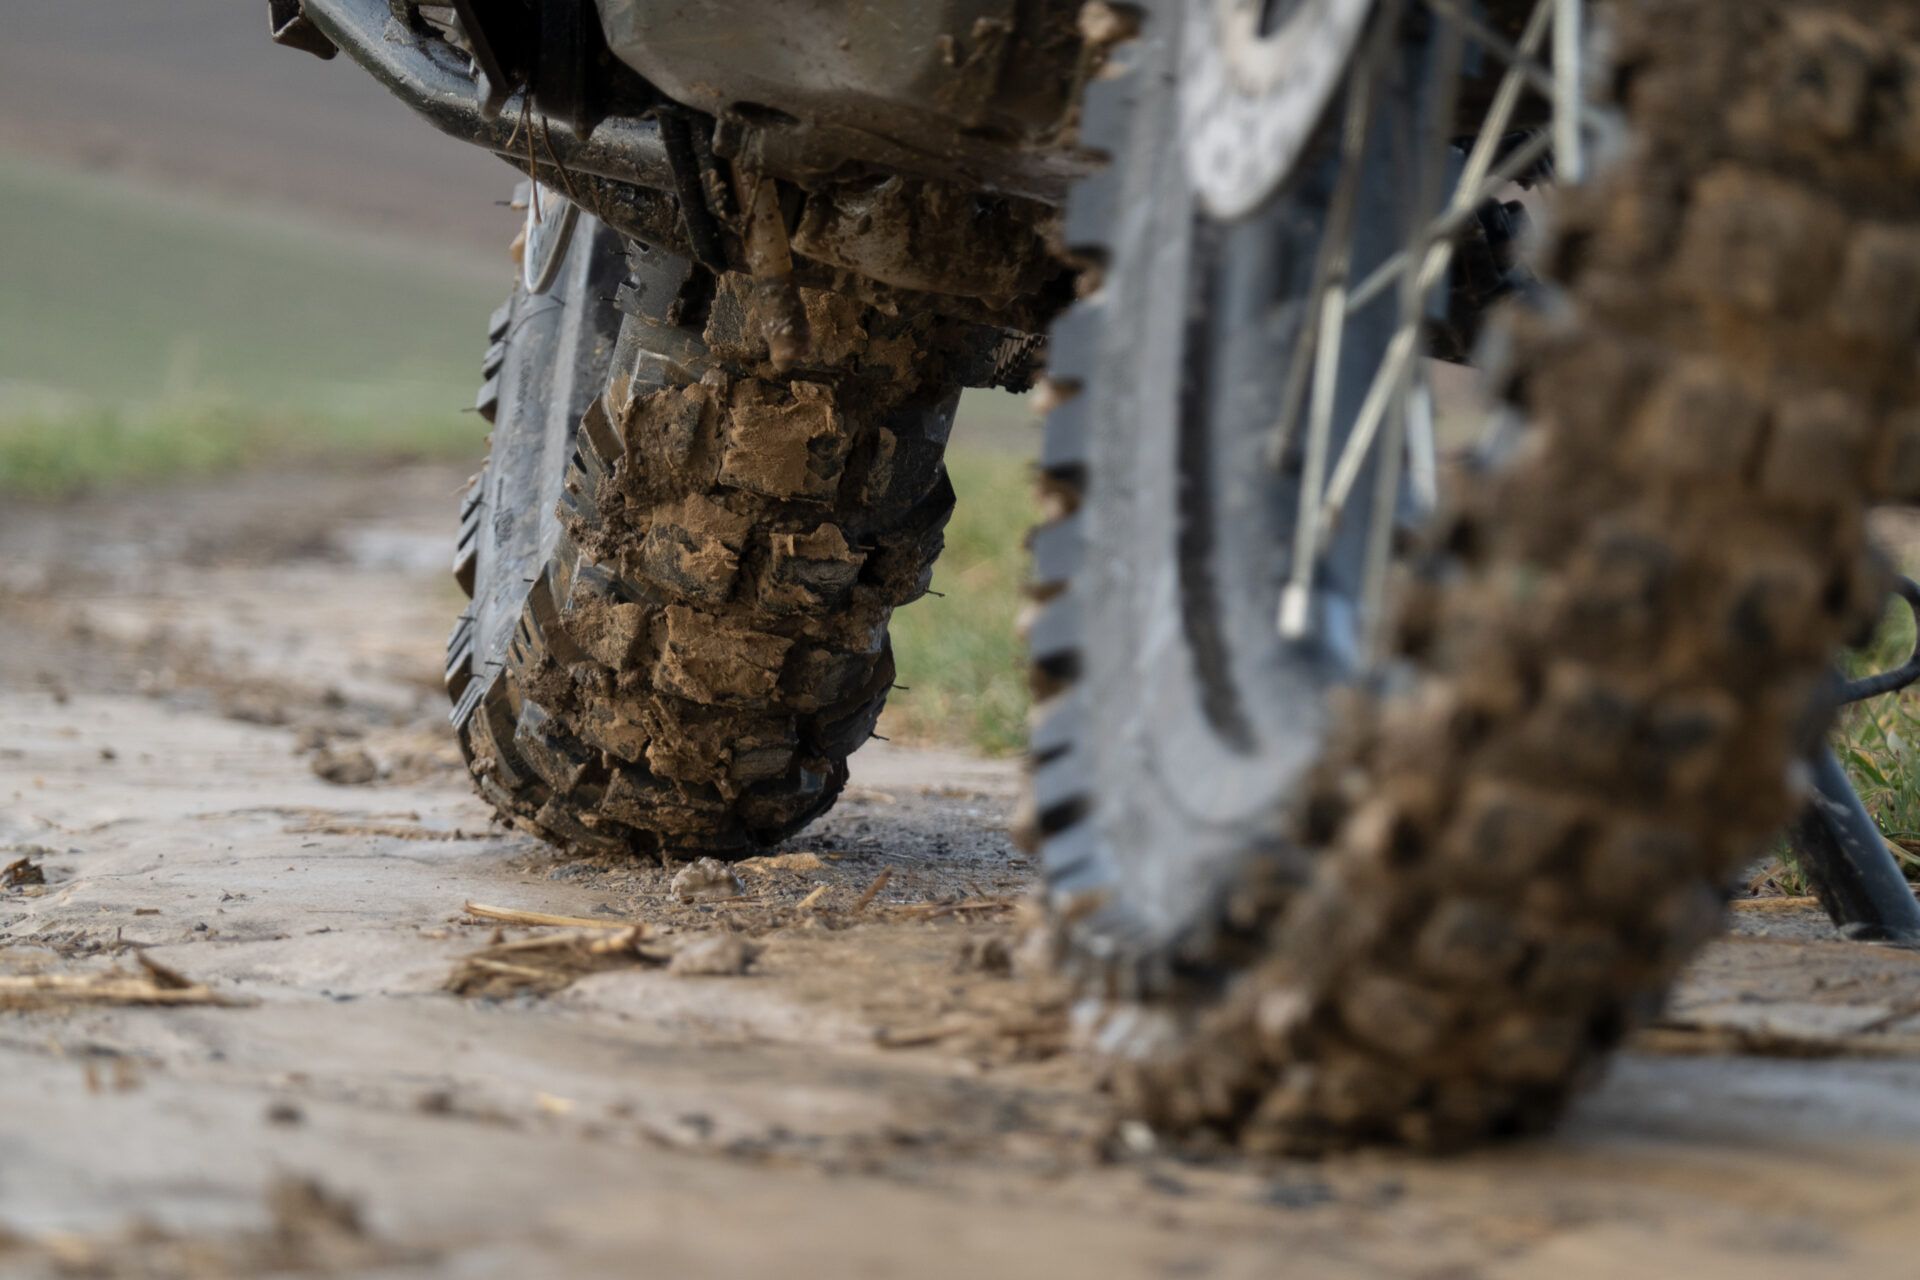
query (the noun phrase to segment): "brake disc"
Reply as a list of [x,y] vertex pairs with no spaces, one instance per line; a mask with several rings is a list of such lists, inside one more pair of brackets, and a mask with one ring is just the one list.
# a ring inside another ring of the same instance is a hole
[[578,217],[578,207],[562,194],[535,181],[528,196],[522,266],[524,287],[529,294],[542,294],[553,284]]
[[1218,219],[1235,219],[1252,211],[1293,171],[1303,149],[1339,89],[1374,0],[1197,0],[1187,6],[1182,53],[1181,112],[1188,178],[1208,212]]

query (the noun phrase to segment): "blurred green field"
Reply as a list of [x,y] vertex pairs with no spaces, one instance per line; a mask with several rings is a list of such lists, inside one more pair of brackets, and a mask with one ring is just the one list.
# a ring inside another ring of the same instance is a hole
[[318,418],[452,414],[470,399],[487,316],[508,283],[504,242],[497,268],[427,248],[289,222],[261,211],[201,201],[113,177],[69,171],[9,156],[0,171],[0,409],[23,400],[76,399],[125,407],[196,400],[302,413]]
[[892,628],[898,683],[879,731],[890,738],[959,742],[992,753],[1016,752],[1024,746],[1028,696],[1024,649],[1015,632],[1027,567],[1025,536],[1035,519],[1028,460],[1010,453],[960,449],[949,456],[950,470],[958,500],[942,556],[935,569],[932,594],[896,612]]
[[345,449],[437,454],[470,454],[481,447],[485,426],[469,412],[480,340],[507,276],[504,252],[498,274],[460,258],[286,222],[262,212],[200,201],[107,176],[68,171],[9,156],[0,171],[0,397],[0,492],[56,496],[83,488],[240,464],[274,454]]
[[[464,453],[480,449],[486,428],[470,411],[486,320],[509,284],[506,215],[498,263],[372,234],[353,235],[107,177],[0,156],[0,491],[57,494],[90,484],[156,477],[169,469],[227,465],[280,450],[342,448]],[[956,439],[1004,448],[1029,429],[1013,396],[969,395]]]
[[[56,498],[90,489],[326,453],[480,457],[487,425],[470,411],[487,319],[509,281],[504,241],[498,266],[369,236],[348,236],[99,175],[0,158],[0,497]],[[895,634],[901,685],[885,733],[997,751],[1016,750],[1024,733],[1025,679],[1014,631],[1029,515],[1026,465],[1037,431],[1022,401],[1002,393],[968,393],[956,431],[951,465],[960,500],[932,595],[899,614]]]

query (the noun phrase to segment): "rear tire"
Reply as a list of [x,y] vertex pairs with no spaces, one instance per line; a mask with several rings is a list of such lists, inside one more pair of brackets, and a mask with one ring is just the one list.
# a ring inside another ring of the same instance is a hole
[[480,791],[511,822],[563,846],[588,852],[741,855],[791,834],[830,805],[846,782],[846,757],[870,736],[894,677],[886,627],[892,609],[925,592],[954,496],[940,461],[959,392],[927,369],[912,317],[888,317],[841,296],[802,289],[815,354],[801,367],[776,373],[751,315],[752,289],[736,276],[716,277],[668,252],[625,243],[582,214],[549,296],[516,295],[495,325],[499,412],[491,460],[466,505],[459,572],[471,573],[475,600],[449,644],[448,684],[463,750]]

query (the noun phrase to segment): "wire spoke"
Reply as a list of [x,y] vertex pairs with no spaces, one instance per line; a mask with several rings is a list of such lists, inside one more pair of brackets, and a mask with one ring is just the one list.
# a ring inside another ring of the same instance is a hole
[[[1400,6],[1397,0],[1390,0],[1381,13],[1362,62],[1350,79],[1346,117],[1343,126],[1341,172],[1316,271],[1317,316],[1312,317],[1312,381],[1307,443],[1289,580],[1282,592],[1278,623],[1282,635],[1292,638],[1304,637],[1310,624],[1313,577],[1318,558],[1319,507],[1331,440],[1347,304],[1347,282],[1351,264],[1352,229],[1372,117],[1374,88],[1393,46]],[[1282,420],[1278,449],[1283,458],[1293,428],[1290,414]]]
[[[1571,79],[1572,89],[1564,93],[1559,68],[1542,65],[1533,53],[1526,53],[1469,11],[1457,0],[1421,0],[1425,5],[1450,25],[1456,27],[1486,52],[1520,73],[1527,82],[1554,106],[1556,116],[1567,114],[1579,120],[1582,126],[1599,127],[1605,123],[1599,111],[1581,95],[1578,75],[1582,7],[1580,0],[1546,0],[1552,7],[1557,27],[1561,17],[1571,10],[1568,29],[1573,35],[1572,65],[1576,73]],[[1556,63],[1563,61],[1556,51]],[[1556,36],[1557,45],[1564,37]]]
[[1316,362],[1322,308],[1318,305],[1350,250],[1349,234],[1358,199],[1359,167],[1357,161],[1371,121],[1371,88],[1383,42],[1377,34],[1365,45],[1360,65],[1353,72],[1342,133],[1341,172],[1316,260],[1302,332],[1293,350],[1281,401],[1281,409],[1269,452],[1269,463],[1276,468],[1282,466],[1296,428]]
[[[1414,347],[1424,332],[1431,286],[1421,279],[1402,279],[1397,344],[1406,343],[1392,385],[1392,400],[1378,462],[1372,518],[1367,534],[1361,583],[1362,661],[1372,666],[1384,656],[1386,636],[1384,604],[1392,555],[1393,529],[1397,526],[1408,434],[1409,407],[1417,387],[1424,387],[1425,364],[1415,359]],[[1408,225],[1419,228],[1417,246],[1422,250],[1434,249],[1430,212],[1445,200],[1447,142],[1456,113],[1464,49],[1460,31],[1447,26],[1439,39],[1427,109],[1414,138],[1420,149],[1416,203]]]
[[[1418,128],[1394,132],[1421,147],[1412,216],[1402,246],[1353,283],[1353,242],[1359,175],[1375,111],[1376,80],[1384,79],[1403,0],[1387,0],[1349,83],[1337,183],[1299,336],[1290,359],[1269,456],[1277,467],[1285,462],[1304,419],[1306,431],[1296,528],[1278,619],[1281,635],[1298,640],[1312,631],[1318,574],[1371,460],[1374,495],[1360,561],[1359,608],[1363,661],[1370,665],[1382,657],[1384,603],[1396,529],[1408,509],[1424,515],[1438,507],[1438,445],[1423,342],[1436,288],[1445,284],[1463,233],[1486,204],[1552,154],[1556,179],[1571,182],[1584,175],[1588,130],[1603,131],[1606,121],[1583,97],[1584,0],[1536,0],[1516,41],[1511,41],[1470,12],[1464,0],[1415,0],[1439,17],[1433,73]],[[1339,373],[1348,323],[1392,289],[1398,290],[1398,317],[1348,430],[1337,420]],[[1472,43],[1496,59],[1500,78],[1455,177],[1446,175],[1465,50]],[[1509,146],[1522,97],[1531,89],[1551,105],[1551,123]]]
[[1554,113],[1555,163],[1566,182],[1580,182],[1585,177],[1585,153],[1581,104],[1583,83],[1582,40],[1584,32],[1583,0],[1555,0],[1553,67],[1555,80]]
[[1412,390],[1407,411],[1409,485],[1416,515],[1423,518],[1434,514],[1439,504],[1438,452],[1435,431],[1433,392],[1428,379],[1421,379]]
[[1410,362],[1419,333],[1418,327],[1403,326],[1393,337],[1355,421],[1355,426],[1338,461],[1321,504],[1319,538],[1322,543],[1330,541],[1387,413],[1393,393],[1404,370]]
[[[1460,188],[1474,188],[1480,185],[1496,157],[1500,140],[1505,136],[1525,83],[1524,75],[1519,65],[1508,65],[1460,178]],[[1546,35],[1553,17],[1553,0],[1538,0],[1523,33],[1519,52],[1529,59],[1536,54]],[[1457,194],[1454,204],[1461,202]]]
[[[1391,390],[1413,357],[1420,332],[1417,324],[1398,331],[1389,346],[1363,404],[1320,506],[1320,541],[1332,537],[1388,407]],[[1419,275],[1414,292],[1423,297],[1448,270],[1455,247],[1449,238],[1464,219],[1444,218],[1430,225],[1427,261]],[[1404,250],[1380,268],[1348,297],[1349,312],[1357,309],[1363,292],[1368,300],[1377,296],[1392,282],[1404,276],[1404,267],[1413,255]],[[1495,173],[1484,186],[1495,191],[1509,180]],[[1532,143],[1542,152],[1550,141],[1543,135]],[[1522,159],[1521,153],[1515,153],[1514,162]]]

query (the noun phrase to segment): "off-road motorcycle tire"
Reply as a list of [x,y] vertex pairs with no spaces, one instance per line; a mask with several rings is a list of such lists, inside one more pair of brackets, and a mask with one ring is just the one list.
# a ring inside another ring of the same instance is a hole
[[[1279,761],[1292,786],[1241,813],[1230,856],[1183,858],[1178,831],[1129,824],[1128,793],[1148,788],[1207,813],[1213,796],[1117,752],[1101,706],[1131,698],[1143,723],[1259,722],[1272,707],[1163,706],[1228,630],[1187,627],[1184,646],[1159,645],[1113,609],[1104,532],[1127,520],[1140,450],[1168,467],[1204,422],[1181,410],[1128,431],[1119,405],[1173,400],[1142,351],[1191,340],[1176,293],[1158,315],[1135,304],[1162,237],[1188,235],[1196,220],[1148,214],[1183,199],[1173,145],[1180,6],[1154,3],[1087,103],[1088,139],[1113,155],[1111,169],[1069,207],[1070,240],[1103,267],[1097,288],[1057,327],[1045,476],[1059,516],[1037,536],[1036,791],[1062,933],[1088,995],[1110,1001],[1116,1088],[1134,1112],[1172,1131],[1290,1152],[1385,1140],[1441,1149],[1545,1125],[1614,1046],[1657,1011],[1679,968],[1718,927],[1730,877],[1796,809],[1796,763],[1828,722],[1834,650],[1872,624],[1885,584],[1863,529],[1868,505],[1920,492],[1920,14],[1902,0],[1616,0],[1601,13],[1613,46],[1608,88],[1630,131],[1624,150],[1589,184],[1560,191],[1539,268],[1549,292],[1502,323],[1487,361],[1493,389],[1527,425],[1496,467],[1463,475],[1449,510],[1408,559],[1391,639],[1401,679],[1367,691],[1324,688],[1298,708],[1327,727],[1310,769]],[[1161,522],[1153,560],[1228,581],[1221,553],[1190,524]],[[1286,295],[1274,294],[1269,323],[1286,332]],[[1138,655],[1169,654],[1189,671],[1157,669]]]
[[913,318],[881,314],[841,295],[801,289],[813,353],[791,369],[774,370],[754,314],[753,283],[623,239],[583,213],[545,293],[518,286],[492,323],[480,409],[495,420],[490,461],[464,502],[456,575],[474,598],[450,639],[447,678],[460,740],[479,790],[505,818],[564,847],[594,853],[741,855],[790,835],[831,804],[845,783],[847,756],[870,736],[895,675],[886,632],[891,610],[925,592],[954,498],[941,459],[958,392],[924,371]]

